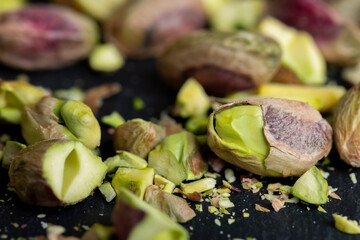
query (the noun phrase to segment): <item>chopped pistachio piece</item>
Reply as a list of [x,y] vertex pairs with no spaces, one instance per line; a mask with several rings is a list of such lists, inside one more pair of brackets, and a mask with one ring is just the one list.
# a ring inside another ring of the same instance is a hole
[[214,213],[219,212],[217,208],[213,206],[209,206],[208,209],[208,210],[210,213]]
[[319,211],[325,213],[327,213],[327,211],[319,205],[317,209]]
[[348,234],[360,234],[360,227],[357,221],[353,220],[349,220],[346,216],[342,216],[337,214],[334,214],[332,215],[335,221],[335,226],[338,230]]
[[136,240],[152,239],[167,240],[184,240],[189,239],[187,231],[180,225],[171,220],[167,215],[138,198],[130,191],[122,187],[118,191],[118,202],[112,215],[112,221],[115,227],[117,235],[119,239]]
[[127,168],[120,168],[116,171],[115,175],[112,180],[112,185],[118,197],[119,195],[120,189],[124,187],[133,192],[138,198],[143,199],[146,189],[148,186],[152,185],[154,176],[154,169],[152,168],[137,169]]
[[220,198],[219,203],[219,208],[222,209],[230,208],[235,207],[234,203],[232,202],[228,199]]
[[17,154],[20,151],[26,147],[27,146],[23,144],[15,141],[7,141],[3,150],[2,165],[1,163],[2,168],[7,168],[7,170],[10,166],[12,159],[16,153]]
[[320,171],[314,166],[305,173],[296,181],[294,185],[291,189],[291,194],[300,199],[306,202],[317,205],[324,204],[327,202],[328,183],[323,177]]
[[260,23],[258,28],[260,32],[276,40],[280,45],[282,49],[282,62],[284,66],[292,71],[300,81],[309,84],[323,84],[326,80],[326,63],[324,58],[311,35],[305,32],[298,31],[295,29],[287,26],[274,18],[267,17]]
[[195,134],[206,134],[207,130],[208,116],[206,115],[202,115],[200,116],[195,116],[188,119],[185,125],[185,128],[186,130]]
[[125,122],[124,118],[116,111],[114,111],[110,114],[102,117],[101,120],[103,123],[108,125],[114,128],[118,128],[117,127]]
[[225,176],[226,180],[230,183],[232,183],[236,181],[236,178],[233,170],[229,168],[225,169]]
[[187,193],[200,192],[198,193],[204,192],[215,187],[216,183],[216,180],[212,178],[205,178],[189,183],[181,183],[181,189],[186,193]]
[[116,196],[116,192],[115,191],[111,185],[111,183],[109,182],[107,182],[103,184],[99,187],[99,190],[104,197],[107,202],[111,202]]
[[144,198],[145,202],[149,203],[152,206],[158,209],[169,216],[173,220],[177,222],[183,223],[187,222],[196,216],[195,212],[191,209],[185,199],[176,196],[161,190],[157,187],[151,184],[146,190]]
[[194,79],[190,78],[183,84],[177,95],[176,100],[174,111],[174,115],[184,118],[199,116],[205,116],[210,107],[210,101],[201,84]]
[[106,43],[108,44],[103,44],[95,46],[90,56],[89,61],[90,66],[93,70],[101,72],[112,72],[120,69],[124,64],[124,59],[122,55],[118,49],[112,44]]
[[353,184],[356,184],[357,183],[357,179],[355,173],[350,173],[349,175],[351,180]]
[[157,174],[155,174],[154,183],[157,186],[162,190],[165,192],[170,193],[172,193],[176,186],[174,183],[163,177]]
[[150,152],[148,157],[149,167],[153,167],[156,173],[163,176],[178,185],[185,180],[194,180],[203,176],[207,169],[207,164],[199,151],[200,147],[193,134],[186,132],[181,132],[179,133],[173,134],[165,138],[163,142],[152,151]]
[[133,100],[133,109],[137,111],[143,110],[145,107],[146,106],[145,103],[142,98],[138,97],[135,97]]
[[146,168],[148,164],[147,161],[140,157],[136,155],[126,151],[117,151],[117,155],[116,155],[105,160],[105,162],[104,162],[107,166],[107,173],[115,172],[118,168],[122,167],[123,168],[131,168],[142,169]]

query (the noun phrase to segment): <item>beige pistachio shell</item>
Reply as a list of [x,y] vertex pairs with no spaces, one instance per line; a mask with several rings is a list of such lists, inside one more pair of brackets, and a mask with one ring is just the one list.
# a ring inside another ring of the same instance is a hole
[[347,163],[354,167],[360,167],[360,111],[359,107],[360,101],[359,86],[354,86],[346,93],[340,101],[338,105],[334,121],[334,140],[341,159]]
[[[251,99],[238,101],[223,105],[216,109],[209,117],[208,133],[208,143],[211,149],[221,158],[239,167],[259,175],[270,176],[279,176],[279,172],[282,176],[300,176],[309,169],[319,160],[328,154],[332,145],[332,127],[324,120],[319,112],[307,104],[300,102],[291,100],[271,98],[265,98],[263,99]],[[268,142],[270,149],[268,156],[265,159],[263,165],[255,156],[243,157],[239,157],[235,150],[230,149],[224,144],[215,131],[214,122],[215,114],[225,109],[242,105],[254,105],[259,106],[263,109],[264,129],[264,135]]]
[[200,0],[132,0],[125,3],[113,16],[107,23],[105,29],[105,38],[109,41],[113,43],[119,48],[121,52],[131,57],[143,58],[146,57],[153,57],[159,55],[164,49],[167,46],[178,38],[204,26],[206,21],[205,13]]
[[192,77],[202,84],[206,91],[213,94],[219,95],[239,90],[254,88],[270,80],[278,70],[280,66],[281,56],[281,50],[278,44],[273,40],[260,34],[241,31],[231,33],[200,31],[189,35],[180,39],[172,45],[162,54],[158,60],[158,67],[166,83],[173,88],[179,88],[188,77]]
[[151,122],[145,121],[141,119],[135,119],[122,124],[117,128],[113,137],[115,150],[124,150],[139,156],[145,158],[151,150],[155,148],[166,136],[166,133],[164,128]]

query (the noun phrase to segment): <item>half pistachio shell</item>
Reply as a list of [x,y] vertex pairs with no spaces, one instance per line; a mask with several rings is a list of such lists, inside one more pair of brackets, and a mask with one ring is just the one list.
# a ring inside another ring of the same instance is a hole
[[[259,175],[270,176],[300,176],[313,166],[316,162],[329,153],[332,145],[332,128],[322,117],[319,112],[307,104],[301,102],[290,100],[271,98],[266,98],[262,99],[252,99],[237,101],[223,105],[216,109],[209,117],[208,132],[208,143],[212,151],[216,153],[219,157],[239,167]],[[269,147],[268,153],[263,162],[254,156],[241,156],[221,139],[215,129],[215,124],[216,114],[224,110],[234,107],[246,105],[261,106],[264,123],[263,132]]]

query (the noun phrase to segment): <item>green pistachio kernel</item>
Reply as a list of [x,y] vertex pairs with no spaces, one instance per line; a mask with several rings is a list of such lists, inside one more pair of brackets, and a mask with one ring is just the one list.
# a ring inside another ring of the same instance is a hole
[[216,132],[223,141],[232,149],[237,150],[239,155],[243,157],[250,156],[255,156],[263,163],[269,152],[269,145],[263,133],[264,123],[263,116],[261,107],[244,105],[245,106],[239,106],[227,109],[216,114],[215,125]]

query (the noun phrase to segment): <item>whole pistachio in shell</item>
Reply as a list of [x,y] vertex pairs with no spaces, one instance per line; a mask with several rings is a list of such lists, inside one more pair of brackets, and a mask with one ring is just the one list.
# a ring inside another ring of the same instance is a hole
[[188,77],[194,77],[204,88],[208,92],[216,95],[220,95],[235,91],[255,88],[270,80],[278,70],[281,64],[281,53],[280,46],[274,40],[259,34],[242,31],[230,33],[204,31],[191,34],[180,39],[163,52],[158,61],[158,67],[166,83],[172,87],[178,89]]
[[347,163],[354,167],[360,167],[360,136],[359,132],[360,128],[360,111],[359,107],[360,101],[360,90],[359,86],[354,86],[345,94],[338,104],[333,126],[334,130],[334,140],[341,159]]
[[13,67],[26,70],[39,70],[59,68],[78,60],[87,57],[96,43],[99,35],[97,26],[95,22],[89,18],[67,8],[54,5],[30,5],[26,7],[12,12],[7,12],[0,15],[0,62]]
[[164,138],[166,137],[166,133],[164,128],[156,124],[140,119],[133,119],[117,127],[113,136],[115,150],[124,150],[139,156],[145,158],[151,150],[161,143]]
[[173,42],[178,38],[204,26],[206,21],[205,13],[200,0],[135,0],[124,3],[120,8],[106,24],[105,38],[116,45],[122,52],[131,57],[153,57],[159,55],[167,45]]
[[332,128],[320,114],[317,110],[305,103],[291,100],[271,98],[266,98],[262,99],[252,99],[237,101],[223,105],[216,109],[209,117],[208,130],[208,143],[212,151],[221,158],[230,163],[256,174],[267,176],[300,176],[313,166],[316,162],[329,153],[332,145]]
[[51,97],[43,97],[35,107],[25,107],[22,113],[21,122],[22,134],[27,143],[30,144],[44,140],[51,139],[69,139],[78,140],[85,144],[88,148],[93,149],[100,145],[101,133],[100,127],[98,122],[90,108],[80,101],[70,100],[64,101]]
[[61,206],[74,204],[89,196],[95,187],[100,186],[105,176],[107,167],[101,160],[101,158],[93,154],[93,152],[78,141],[54,139],[39,142],[25,148],[13,157],[9,170],[10,184],[15,190],[20,199],[26,203],[44,206]]

